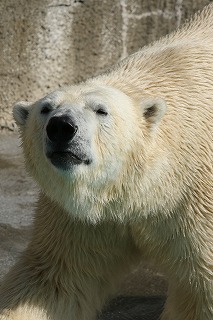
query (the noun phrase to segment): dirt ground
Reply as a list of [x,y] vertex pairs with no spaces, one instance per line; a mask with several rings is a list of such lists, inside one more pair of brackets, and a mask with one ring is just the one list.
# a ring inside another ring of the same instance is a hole
[[[0,230],[0,282],[4,275],[14,263],[21,252],[26,246],[30,238],[33,215],[33,208],[37,198],[38,188],[32,180],[27,175],[24,166],[24,162],[17,133],[4,133],[0,135]],[[157,320],[162,307],[167,286],[166,282],[161,274],[156,273],[147,266],[140,266],[138,269],[133,271],[131,275],[128,275],[118,292],[118,295],[123,297],[114,301],[104,313],[101,319],[124,319]]]

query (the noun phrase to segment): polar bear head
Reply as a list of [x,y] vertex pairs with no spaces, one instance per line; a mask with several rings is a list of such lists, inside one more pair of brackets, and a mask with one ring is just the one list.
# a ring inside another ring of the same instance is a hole
[[[160,121],[166,110],[166,103],[160,98],[147,97],[138,102],[119,90],[112,87],[95,83],[85,83],[77,86],[67,87],[54,92],[34,103],[17,103],[13,110],[14,117],[20,129],[27,168],[31,174],[39,184],[46,195],[71,214],[95,221],[107,214],[105,209],[122,203],[124,199],[131,198],[131,185],[135,187],[137,175],[142,175],[145,165],[148,146],[155,135]],[[114,216],[114,209],[109,209]]]

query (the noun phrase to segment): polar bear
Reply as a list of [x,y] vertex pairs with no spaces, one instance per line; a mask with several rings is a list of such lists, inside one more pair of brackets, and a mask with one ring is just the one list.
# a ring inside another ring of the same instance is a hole
[[1,288],[0,299],[1,320],[91,320],[95,318],[126,273],[142,259],[148,260],[166,273],[169,280],[168,297],[161,320],[213,320],[213,204],[212,200],[213,172],[212,167],[213,135],[213,5],[209,5],[191,21],[175,33],[145,48],[120,62],[107,72],[80,84],[55,91],[35,103],[18,103],[14,108],[14,117],[19,127],[28,171],[40,185],[41,191],[35,213],[34,229],[29,246],[5,279]]

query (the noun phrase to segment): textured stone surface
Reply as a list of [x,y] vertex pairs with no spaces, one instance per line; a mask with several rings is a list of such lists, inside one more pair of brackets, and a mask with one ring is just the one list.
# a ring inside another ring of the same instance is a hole
[[101,72],[120,59],[173,30],[187,17],[210,2],[209,0],[99,0],[0,0],[0,11],[1,15],[0,24],[0,129],[4,128],[15,129],[11,114],[12,105],[19,100],[35,100],[59,86],[78,82]]
[[24,169],[23,159],[17,138],[15,135],[8,134],[6,135],[0,134],[0,173],[1,177],[0,182],[0,248],[0,280],[15,261],[20,252],[25,248],[30,236],[30,225],[32,221],[32,213],[34,205],[35,205],[37,190],[32,180],[28,178]]

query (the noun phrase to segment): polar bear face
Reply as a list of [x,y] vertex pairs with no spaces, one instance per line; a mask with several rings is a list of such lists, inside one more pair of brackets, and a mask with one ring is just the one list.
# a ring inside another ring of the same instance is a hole
[[[18,103],[14,108],[14,117],[20,128],[27,167],[30,173],[40,185],[42,189],[52,200],[56,201],[69,212],[75,211],[81,216],[85,216],[85,212],[94,211],[88,216],[97,215],[101,207],[121,195],[125,178],[128,182],[131,176],[123,178],[129,174],[134,165],[133,161],[140,162],[143,157],[143,148],[144,134],[142,129],[148,122],[154,126],[165,111],[165,105],[159,100],[148,99],[140,106],[128,96],[119,90],[108,86],[88,85],[83,84],[56,91],[33,104]],[[94,210],[94,205],[99,208]]]

